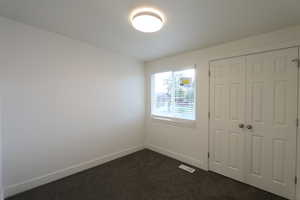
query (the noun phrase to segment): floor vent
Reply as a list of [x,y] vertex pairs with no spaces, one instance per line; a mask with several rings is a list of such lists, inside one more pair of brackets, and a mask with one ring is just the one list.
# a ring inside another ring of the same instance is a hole
[[179,168],[184,170],[190,173],[194,173],[195,171],[195,169],[183,164],[182,164],[178,166],[180,167]]

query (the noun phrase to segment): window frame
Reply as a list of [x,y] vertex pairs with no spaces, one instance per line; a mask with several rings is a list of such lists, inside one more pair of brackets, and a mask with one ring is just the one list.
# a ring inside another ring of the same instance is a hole
[[[150,118],[155,122],[162,122],[171,125],[178,125],[186,127],[194,127],[196,123],[197,119],[197,85],[198,80],[197,75],[197,68],[195,64],[183,67],[177,67],[169,69],[167,69],[163,71],[156,71],[150,74]],[[164,116],[152,114],[154,103],[155,102],[153,98],[155,97],[154,92],[154,75],[158,73],[171,72],[173,72],[187,70],[189,69],[193,69],[195,70],[194,79],[195,84],[194,85],[194,119],[185,119],[176,117],[168,116]]]

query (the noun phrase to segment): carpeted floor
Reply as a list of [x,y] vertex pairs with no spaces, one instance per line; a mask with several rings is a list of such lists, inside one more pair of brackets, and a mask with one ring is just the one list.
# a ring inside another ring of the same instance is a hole
[[208,172],[198,169],[193,175],[178,168],[179,161],[172,159],[149,150],[143,150],[138,152],[71,176],[26,192],[7,199],[10,200],[285,200],[279,197],[252,187],[211,172]]

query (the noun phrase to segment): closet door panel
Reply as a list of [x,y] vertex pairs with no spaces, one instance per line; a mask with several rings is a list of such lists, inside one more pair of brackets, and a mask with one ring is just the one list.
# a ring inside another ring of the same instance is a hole
[[246,158],[245,163],[246,183],[247,183],[287,198],[294,198],[294,192],[295,163],[296,153],[296,129],[297,107],[297,79],[298,69],[296,63],[291,61],[298,57],[298,48],[291,48],[289,49],[276,51],[255,55],[247,56],[246,61],[247,86],[246,108],[246,124],[252,126],[249,130],[247,127],[245,131],[246,137]]
[[210,66],[211,73],[210,86],[210,109],[211,113],[210,126],[210,155],[209,168],[213,171],[240,181],[244,180],[243,168],[244,150],[244,136],[242,132],[242,128],[239,128],[239,125],[244,123],[245,95],[245,57],[240,57],[232,59],[212,62]]

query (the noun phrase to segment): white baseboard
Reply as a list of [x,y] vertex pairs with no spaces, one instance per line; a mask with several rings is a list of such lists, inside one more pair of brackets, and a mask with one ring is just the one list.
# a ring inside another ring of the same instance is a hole
[[114,153],[103,156],[89,161],[83,162],[79,164],[71,166],[67,168],[50,173],[45,175],[28,180],[23,182],[12,185],[10,185],[4,188],[4,194],[5,198],[34,188],[43,185],[60,179],[71,175],[88,169],[102,164],[138,151],[144,149],[144,146],[137,146],[135,147],[126,149],[119,152]]
[[167,149],[150,144],[146,144],[145,147],[146,148],[156,152],[170,157],[180,161],[186,163],[204,170],[208,170],[203,166],[203,163],[199,160],[186,155],[184,155],[180,153],[174,152]]

